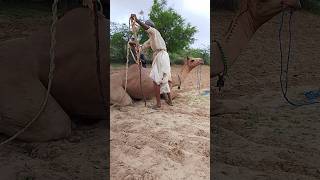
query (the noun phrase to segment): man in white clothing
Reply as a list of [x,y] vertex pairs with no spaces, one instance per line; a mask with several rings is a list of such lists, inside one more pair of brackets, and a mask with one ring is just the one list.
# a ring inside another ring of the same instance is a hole
[[149,38],[142,46],[142,50],[149,48],[151,48],[153,52],[153,56],[152,69],[150,73],[150,76],[153,80],[156,99],[156,105],[152,108],[160,108],[161,106],[160,98],[160,94],[168,95],[166,101],[169,105],[172,105],[172,101],[170,93],[170,89],[169,82],[171,82],[171,71],[169,55],[167,51],[165,42],[159,32],[155,27],[153,22],[149,20],[144,23],[137,19],[135,14],[131,14],[131,18],[135,20],[147,33]]

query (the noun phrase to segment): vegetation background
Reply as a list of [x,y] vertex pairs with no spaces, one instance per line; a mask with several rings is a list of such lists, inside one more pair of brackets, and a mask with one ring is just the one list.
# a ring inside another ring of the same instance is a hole
[[[183,64],[184,60],[187,56],[203,58],[206,64],[209,64],[210,54],[209,47],[199,48],[190,48],[190,46],[194,41],[194,35],[197,31],[197,28],[189,23],[186,22],[184,18],[173,9],[167,6],[167,2],[164,0],[153,0],[153,4],[151,8],[150,12],[147,17],[144,16],[140,19],[145,20],[149,18],[154,22],[156,27],[162,35],[166,43],[167,49],[169,53],[170,59],[172,64]],[[111,21],[111,34],[110,45],[111,63],[117,63],[124,64],[126,61],[126,50],[128,39],[132,35],[127,24],[121,24]],[[140,27],[139,35],[140,39],[139,40],[141,44],[148,39],[147,35]],[[149,50],[146,54],[148,60],[147,62],[151,63],[152,54]]]

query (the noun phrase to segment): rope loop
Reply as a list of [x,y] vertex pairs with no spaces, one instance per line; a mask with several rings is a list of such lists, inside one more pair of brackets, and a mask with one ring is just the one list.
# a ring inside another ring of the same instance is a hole
[[282,37],[281,35],[283,27],[284,21],[285,11],[283,8],[280,22],[278,37],[279,39],[280,60],[280,82],[281,90],[283,97],[289,104],[293,106],[298,107],[309,105],[314,105],[312,104],[320,103],[319,101],[314,101],[316,100],[305,102],[294,102],[288,98],[287,94],[288,90],[288,80],[289,66],[291,58],[292,38],[292,29],[291,31],[293,11],[292,8],[289,12],[289,42],[288,49],[287,60],[285,66],[285,71],[284,68],[283,52],[282,43]]

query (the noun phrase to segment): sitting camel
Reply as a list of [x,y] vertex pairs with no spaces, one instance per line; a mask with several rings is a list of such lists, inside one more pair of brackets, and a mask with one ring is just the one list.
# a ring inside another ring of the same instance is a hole
[[[141,74],[142,92],[141,90],[140,81],[139,64],[130,65],[128,69],[127,88],[125,92],[126,74],[125,70],[119,73],[111,76],[110,81],[110,104],[114,104],[118,105],[123,106],[131,105],[133,103],[133,99],[139,100],[143,99],[143,95],[147,99],[154,97],[154,93],[153,82],[149,75],[150,70],[146,68],[141,68]],[[188,56],[183,65],[179,74],[173,74],[172,79],[171,88],[176,86],[180,87],[182,83],[187,77],[191,70],[200,65],[204,63],[201,58],[190,58]],[[172,98],[174,98],[174,93],[172,93]]]
[[[90,8],[77,8],[66,13],[57,23],[56,45],[55,52],[56,57],[55,62],[56,66],[50,96],[44,111],[36,121],[16,139],[35,142],[36,141],[45,141],[67,137],[71,132],[71,122],[70,117],[75,116],[91,120],[96,119],[106,119],[106,110],[99,91],[100,87],[98,82],[96,56],[96,42],[94,22],[94,14]],[[0,133],[11,136],[22,129],[37,113],[46,94],[46,88],[48,84],[49,58],[49,52],[51,39],[50,28],[46,27],[25,39],[19,39],[13,40],[0,44]],[[107,36],[105,27],[107,26],[108,22],[101,13],[98,17],[99,27],[101,74],[104,91],[106,91],[108,73],[107,56]]]
[[[213,51],[211,71],[211,79],[219,75],[220,75],[217,85],[221,87],[223,86],[223,74],[228,73],[228,67],[233,64],[241,53],[247,46],[257,30],[265,23],[284,10],[290,9],[292,10],[301,8],[300,0],[240,0],[240,7],[229,26],[229,28],[225,34],[222,38],[220,42],[216,41],[212,43]],[[212,108],[215,109],[218,107],[216,102],[212,103]]]

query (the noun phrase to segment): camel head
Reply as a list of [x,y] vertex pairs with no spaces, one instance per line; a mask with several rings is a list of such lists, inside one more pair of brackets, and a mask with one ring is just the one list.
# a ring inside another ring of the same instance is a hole
[[184,63],[184,68],[187,68],[188,71],[190,71],[196,67],[202,64],[204,64],[204,62],[202,58],[199,58],[187,57]]
[[187,57],[184,62],[184,65],[183,65],[181,70],[180,73],[177,74],[173,76],[172,81],[172,85],[173,87],[178,86],[178,89],[180,89],[181,84],[186,78],[192,69],[193,69],[198,66],[202,64],[204,64],[204,62],[202,58],[199,58]]

